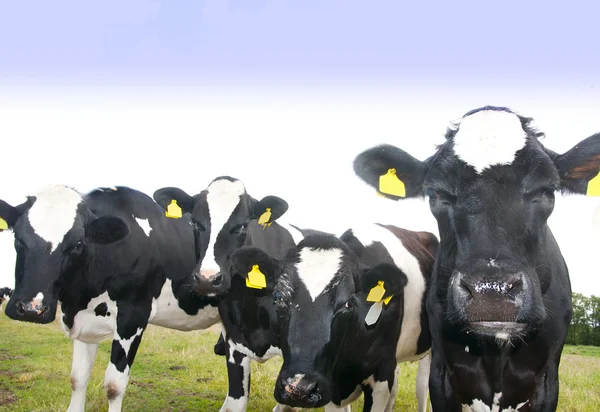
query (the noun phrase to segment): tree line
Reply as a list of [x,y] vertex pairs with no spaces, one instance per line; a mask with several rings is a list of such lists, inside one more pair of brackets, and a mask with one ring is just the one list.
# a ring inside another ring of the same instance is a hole
[[589,345],[600,346],[600,296],[596,296],[592,295],[588,297],[580,293],[572,293],[573,303],[573,313],[571,323],[565,344],[578,345]]

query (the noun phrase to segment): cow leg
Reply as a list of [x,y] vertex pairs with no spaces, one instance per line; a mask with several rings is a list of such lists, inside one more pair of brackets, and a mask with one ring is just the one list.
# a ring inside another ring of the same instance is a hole
[[418,404],[418,412],[426,412],[429,402],[428,398],[429,384],[429,379],[431,363],[431,352],[424,357],[419,360],[418,370],[417,372],[416,389]]
[[400,368],[400,365],[397,365],[394,372],[394,376],[393,383],[391,388],[388,402],[384,410],[386,412],[391,412],[393,411],[393,407],[395,402],[398,390],[398,376]]
[[118,301],[117,304],[118,309],[116,323],[116,328],[112,344],[110,361],[105,373],[104,385],[109,404],[109,408],[108,412],[121,412],[123,399],[129,379],[131,367],[133,363],[151,312],[151,307],[148,300],[148,305],[146,306],[144,301],[131,302],[129,301]]
[[230,347],[229,342],[226,341],[227,364],[228,380],[228,394],[219,412],[231,412],[246,411],[249,398],[250,380],[250,359],[244,354]]
[[87,386],[90,378],[97,352],[98,347],[98,343],[93,343],[89,344],[75,339],[73,342],[73,350],[72,367],[70,377],[72,392],[71,400],[67,412],[83,412],[85,408]]

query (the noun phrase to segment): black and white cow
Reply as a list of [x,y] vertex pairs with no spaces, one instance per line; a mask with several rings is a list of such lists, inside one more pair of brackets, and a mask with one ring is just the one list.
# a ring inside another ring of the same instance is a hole
[[[261,363],[281,354],[278,324],[272,297],[273,280],[266,275],[264,287],[258,288],[246,286],[249,271],[241,273],[235,271],[230,260],[232,253],[244,246],[259,247],[275,258],[280,258],[302,238],[300,231],[290,225],[282,225],[274,221],[286,211],[289,206],[281,199],[269,196],[258,202],[249,195],[241,181],[227,176],[216,178],[203,192],[192,197],[179,188],[169,187],[157,190],[153,197],[165,210],[174,198],[185,213],[190,213],[195,232],[197,261],[191,287],[199,293],[206,293],[205,285],[215,280],[228,285],[227,291],[219,300],[219,312],[222,325],[221,338],[215,348],[215,353],[226,356],[230,387],[222,411],[246,411],[250,386],[250,359]],[[257,219],[268,209],[271,216],[266,225],[259,224]],[[275,410],[290,410],[282,405],[276,405]]]
[[[109,403],[109,411],[120,411],[131,368],[144,331],[149,324],[187,331],[207,328],[219,322],[218,295],[229,287],[226,279],[210,278],[200,282],[205,296],[195,294],[190,287],[191,276],[196,264],[194,232],[189,215],[173,219],[166,217],[163,209],[147,195],[126,187],[95,190],[84,196],[71,188],[63,186],[49,186],[17,207],[7,206],[0,209],[0,215],[14,232],[17,255],[14,293],[4,312],[12,319],[40,323],[53,322],[60,301],[63,314],[61,321],[67,335],[74,340],[73,364],[71,374],[72,396],[68,411],[84,411],[86,390],[99,342],[106,339],[112,339],[111,359],[105,374],[104,384]],[[251,209],[243,219],[252,219]],[[231,382],[236,388],[241,383]]]
[[360,154],[354,161],[354,171],[364,181],[380,190],[379,180],[390,171],[403,182],[405,191],[390,195],[388,188],[383,195],[395,200],[428,195],[431,211],[438,223],[440,241],[427,304],[432,336],[432,359],[430,385],[432,407],[436,412],[469,410],[476,411],[554,411],[557,407],[559,387],[558,368],[572,313],[571,290],[568,269],[547,222],[553,210],[555,191],[585,194],[588,182],[600,172],[600,133],[591,136],[560,155],[544,147],[530,119],[517,114],[507,108],[487,106],[469,112],[447,129],[445,141],[430,158],[421,162],[400,149],[390,145],[377,146]]
[[[324,406],[326,411],[351,410],[349,405],[365,391],[365,411],[392,411],[397,388],[398,362],[420,359],[417,386],[420,412],[426,409],[430,341],[425,305],[425,299],[429,275],[432,269],[437,241],[434,235],[426,232],[412,232],[392,226],[373,224],[348,230],[341,237],[312,231],[283,259],[272,259],[257,248],[239,250],[231,257],[239,272],[246,272],[258,261],[276,285],[273,293],[277,307],[282,335],[282,347],[284,362],[276,383],[275,397],[278,402],[293,407],[313,408]],[[375,304],[367,300],[370,290],[382,280],[385,293],[380,297],[385,299],[391,296],[391,300]],[[375,321],[366,323],[374,313],[368,312],[381,308],[381,313]]]
[[0,311],[2,310],[4,301],[8,300],[12,295],[13,291],[11,288],[7,287],[2,287],[4,288],[0,288]]

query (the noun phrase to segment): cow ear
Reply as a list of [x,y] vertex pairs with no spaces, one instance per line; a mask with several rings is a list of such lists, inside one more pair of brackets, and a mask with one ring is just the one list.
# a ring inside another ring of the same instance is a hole
[[85,230],[85,235],[87,239],[94,243],[101,244],[108,244],[116,242],[122,239],[128,235],[130,231],[126,223],[120,218],[112,216],[101,216],[103,217],[96,218],[86,225]]
[[184,213],[192,213],[194,205],[194,198],[181,189],[176,187],[167,187],[156,190],[153,195],[154,199],[166,212],[174,199],[177,204],[181,209]]
[[423,183],[427,169],[427,165],[395,146],[384,144],[369,149],[359,154],[353,162],[354,171],[359,178],[376,189],[378,195],[394,200],[423,196]]
[[[380,298],[386,299],[393,295],[397,295],[403,292],[404,288],[408,282],[407,276],[399,268],[394,265],[386,263],[382,263],[366,270],[361,277],[361,288],[367,298],[373,289],[373,296],[377,296],[379,291]],[[381,295],[380,288],[384,289],[383,295]]]
[[285,214],[288,209],[288,203],[284,200],[276,196],[266,196],[255,204],[253,208],[253,219],[258,219],[260,224],[270,224]]
[[[249,288],[260,289],[273,289],[282,271],[283,267],[282,263],[270,256],[261,249],[253,247],[246,247],[237,250],[232,254],[230,259],[235,273],[233,273],[246,279],[246,284]],[[263,274],[265,282],[261,284]]]
[[559,175],[561,179],[561,191],[579,194],[586,194],[589,196],[600,196],[600,132],[585,139],[577,144],[567,152],[553,159],[558,170]]
[[28,197],[25,202],[15,207],[0,199],[0,232],[8,229],[12,229],[21,215],[27,211],[31,206],[35,200],[35,197]]

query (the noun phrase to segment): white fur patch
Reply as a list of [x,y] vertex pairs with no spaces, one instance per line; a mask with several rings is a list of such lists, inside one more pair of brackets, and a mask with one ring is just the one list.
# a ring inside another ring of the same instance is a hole
[[463,118],[458,122],[458,130],[454,138],[454,151],[457,157],[475,168],[478,173],[494,165],[501,165],[510,164],[514,161],[516,152],[522,149],[526,143],[526,134],[519,119],[515,114],[503,111],[484,110]]
[[205,329],[219,322],[220,320],[217,307],[209,305],[199,310],[197,314],[193,316],[189,315],[180,308],[177,300],[173,293],[172,284],[171,279],[167,279],[163,285],[158,299],[153,299],[150,313],[149,323],[162,327],[184,331],[198,330]]
[[516,412],[525,405],[527,401],[517,404],[516,408],[510,407],[501,410],[499,404],[502,393],[494,393],[493,403],[491,407],[487,405],[479,399],[473,399],[471,405],[462,404],[462,412]]
[[66,234],[73,226],[75,221],[78,205],[83,201],[80,194],[76,191],[65,186],[59,185],[52,185],[44,188],[36,194],[36,200],[28,212],[28,219],[35,233],[42,239],[51,244],[51,252],[54,252],[58,246],[63,240]]
[[296,265],[299,278],[306,287],[313,301],[322,293],[332,280],[340,268],[342,257],[342,251],[339,249],[322,249],[312,250],[309,248],[302,248],[300,251],[300,260]]
[[423,355],[416,355],[418,338],[421,332],[421,308],[423,295],[425,291],[425,280],[420,268],[418,260],[405,248],[400,239],[387,229],[375,224],[371,224],[352,229],[354,236],[359,239],[363,246],[368,247],[377,241],[384,246],[392,258],[397,267],[401,269],[407,276],[408,282],[404,290],[404,313],[402,323],[402,329],[397,346],[396,353],[398,362],[417,360]]
[[208,269],[218,272],[220,269],[216,262],[215,253],[215,244],[219,233],[227,222],[240,201],[240,197],[246,192],[242,181],[230,181],[226,179],[220,179],[210,184],[207,189],[207,199],[211,228],[209,244],[201,266],[201,270]]
[[32,302],[32,306],[37,307],[35,306],[40,306],[41,308],[43,301],[44,297],[43,293],[39,292],[38,293],[33,299]]
[[[117,309],[116,302],[110,299],[106,291],[100,295],[91,299],[88,303],[87,308],[80,311],[75,315],[72,328],[70,329],[65,326],[61,315],[61,323],[66,334],[72,339],[76,339],[86,343],[97,343],[103,340],[114,337],[114,332],[116,329],[116,323]],[[97,316],[95,312],[95,308],[102,303],[106,303],[110,316]]]
[[135,219],[137,223],[147,236],[149,237],[152,230],[152,229],[149,223],[148,219],[141,219],[134,216]]
[[254,360],[260,363],[263,363],[273,357],[278,356],[282,357],[282,353],[280,349],[273,346],[270,346],[262,357],[259,356],[248,348],[244,346],[229,339],[228,343],[230,350],[230,362],[233,363],[232,355],[234,349],[241,353],[245,355],[250,359]]
[[136,332],[136,333],[129,338],[125,339],[121,337],[118,338],[118,340],[125,353],[126,357],[128,354],[134,339],[142,334],[144,329],[139,327],[138,328]]

